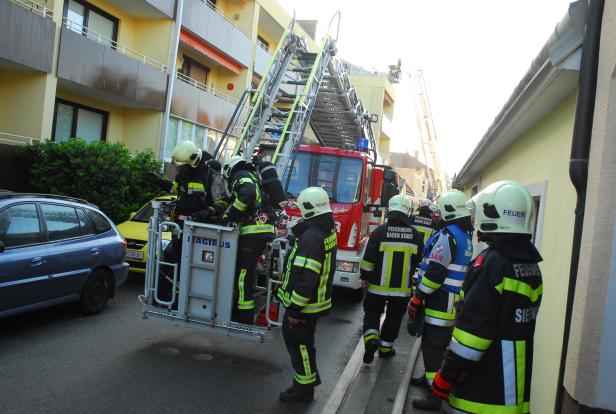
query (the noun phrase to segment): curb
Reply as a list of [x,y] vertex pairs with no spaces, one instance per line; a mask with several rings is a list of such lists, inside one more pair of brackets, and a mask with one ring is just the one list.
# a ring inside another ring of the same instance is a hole
[[394,414],[402,414],[404,409],[409,386],[415,366],[421,347],[421,336],[415,340],[409,356],[409,361],[402,380],[397,390],[393,407],[391,413]]

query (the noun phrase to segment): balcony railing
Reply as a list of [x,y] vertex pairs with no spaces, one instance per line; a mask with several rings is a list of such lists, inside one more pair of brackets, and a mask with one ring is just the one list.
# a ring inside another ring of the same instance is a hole
[[212,87],[204,84],[178,71],[177,74],[177,79],[189,84],[197,88],[210,93],[233,104],[237,105],[238,101],[230,96],[218,91]]
[[212,2],[208,0],[200,0],[204,3],[214,11],[220,15],[232,25],[244,34],[249,38],[251,38],[251,34],[246,30],[240,26],[232,19],[228,16]]
[[167,73],[168,69],[166,65],[155,59],[149,57],[131,48],[117,42],[103,35],[98,33],[93,30],[72,21],[64,17],[62,20],[65,27],[73,32],[80,33],[92,40],[98,43],[111,48],[138,61],[148,64],[163,72]]
[[35,13],[40,15],[45,18],[53,19],[53,11],[42,5],[30,0],[11,0],[12,2],[21,6]]
[[18,145],[29,144],[31,145],[35,142],[39,142],[42,140],[38,138],[27,137],[3,132],[0,132],[0,144]]
[[269,53],[269,45],[259,40],[257,42],[258,46],[262,48],[264,50]]

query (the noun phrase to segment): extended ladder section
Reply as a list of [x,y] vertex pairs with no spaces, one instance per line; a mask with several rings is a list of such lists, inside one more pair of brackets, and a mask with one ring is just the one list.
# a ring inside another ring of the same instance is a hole
[[[414,80],[414,105],[417,124],[420,135],[424,156],[426,163],[426,170],[432,195],[434,197],[447,190],[447,185],[442,173],[440,162],[436,148],[436,137],[424,79],[422,71],[418,71],[411,76]],[[433,168],[429,168],[428,163],[429,158]]]
[[279,176],[283,176],[291,161],[293,152],[298,149],[309,123],[319,141],[324,146],[355,149],[357,138],[367,138],[372,149],[376,148],[370,117],[357,95],[349,80],[347,73],[342,62],[334,58],[336,51],[335,40],[328,36],[324,40],[320,50],[316,53],[309,52],[304,41],[293,32],[294,22],[291,23],[284,34],[259,86],[252,97],[246,118],[232,155],[242,155],[246,160],[250,160],[259,146],[275,147],[271,162],[275,164]]

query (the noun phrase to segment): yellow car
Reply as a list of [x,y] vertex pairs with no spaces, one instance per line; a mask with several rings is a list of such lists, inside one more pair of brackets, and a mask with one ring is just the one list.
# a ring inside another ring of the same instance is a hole
[[[131,213],[130,219],[116,226],[122,235],[123,235],[127,242],[126,260],[129,264],[129,271],[140,273],[145,273],[146,262],[147,258],[148,223],[153,211],[150,201],[135,213]],[[171,239],[171,232],[164,232],[162,237],[163,241],[163,250]],[[157,201],[172,201],[177,198],[174,196],[163,196],[155,199]]]

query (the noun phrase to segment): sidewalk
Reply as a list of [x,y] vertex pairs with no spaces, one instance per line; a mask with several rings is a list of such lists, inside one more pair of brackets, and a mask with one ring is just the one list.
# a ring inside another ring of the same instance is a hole
[[[374,361],[369,365],[361,364],[357,375],[338,413],[347,414],[367,413],[372,414],[391,414],[398,388],[401,382],[408,364],[411,349],[416,339],[407,334],[404,321],[400,331],[400,335],[395,344],[396,356],[390,359],[380,359],[377,354]],[[426,413],[425,411],[414,410],[411,405],[413,399],[422,397],[424,391],[412,386],[408,392],[404,410],[405,414]],[[414,376],[423,371],[423,365],[419,356],[415,369]]]

